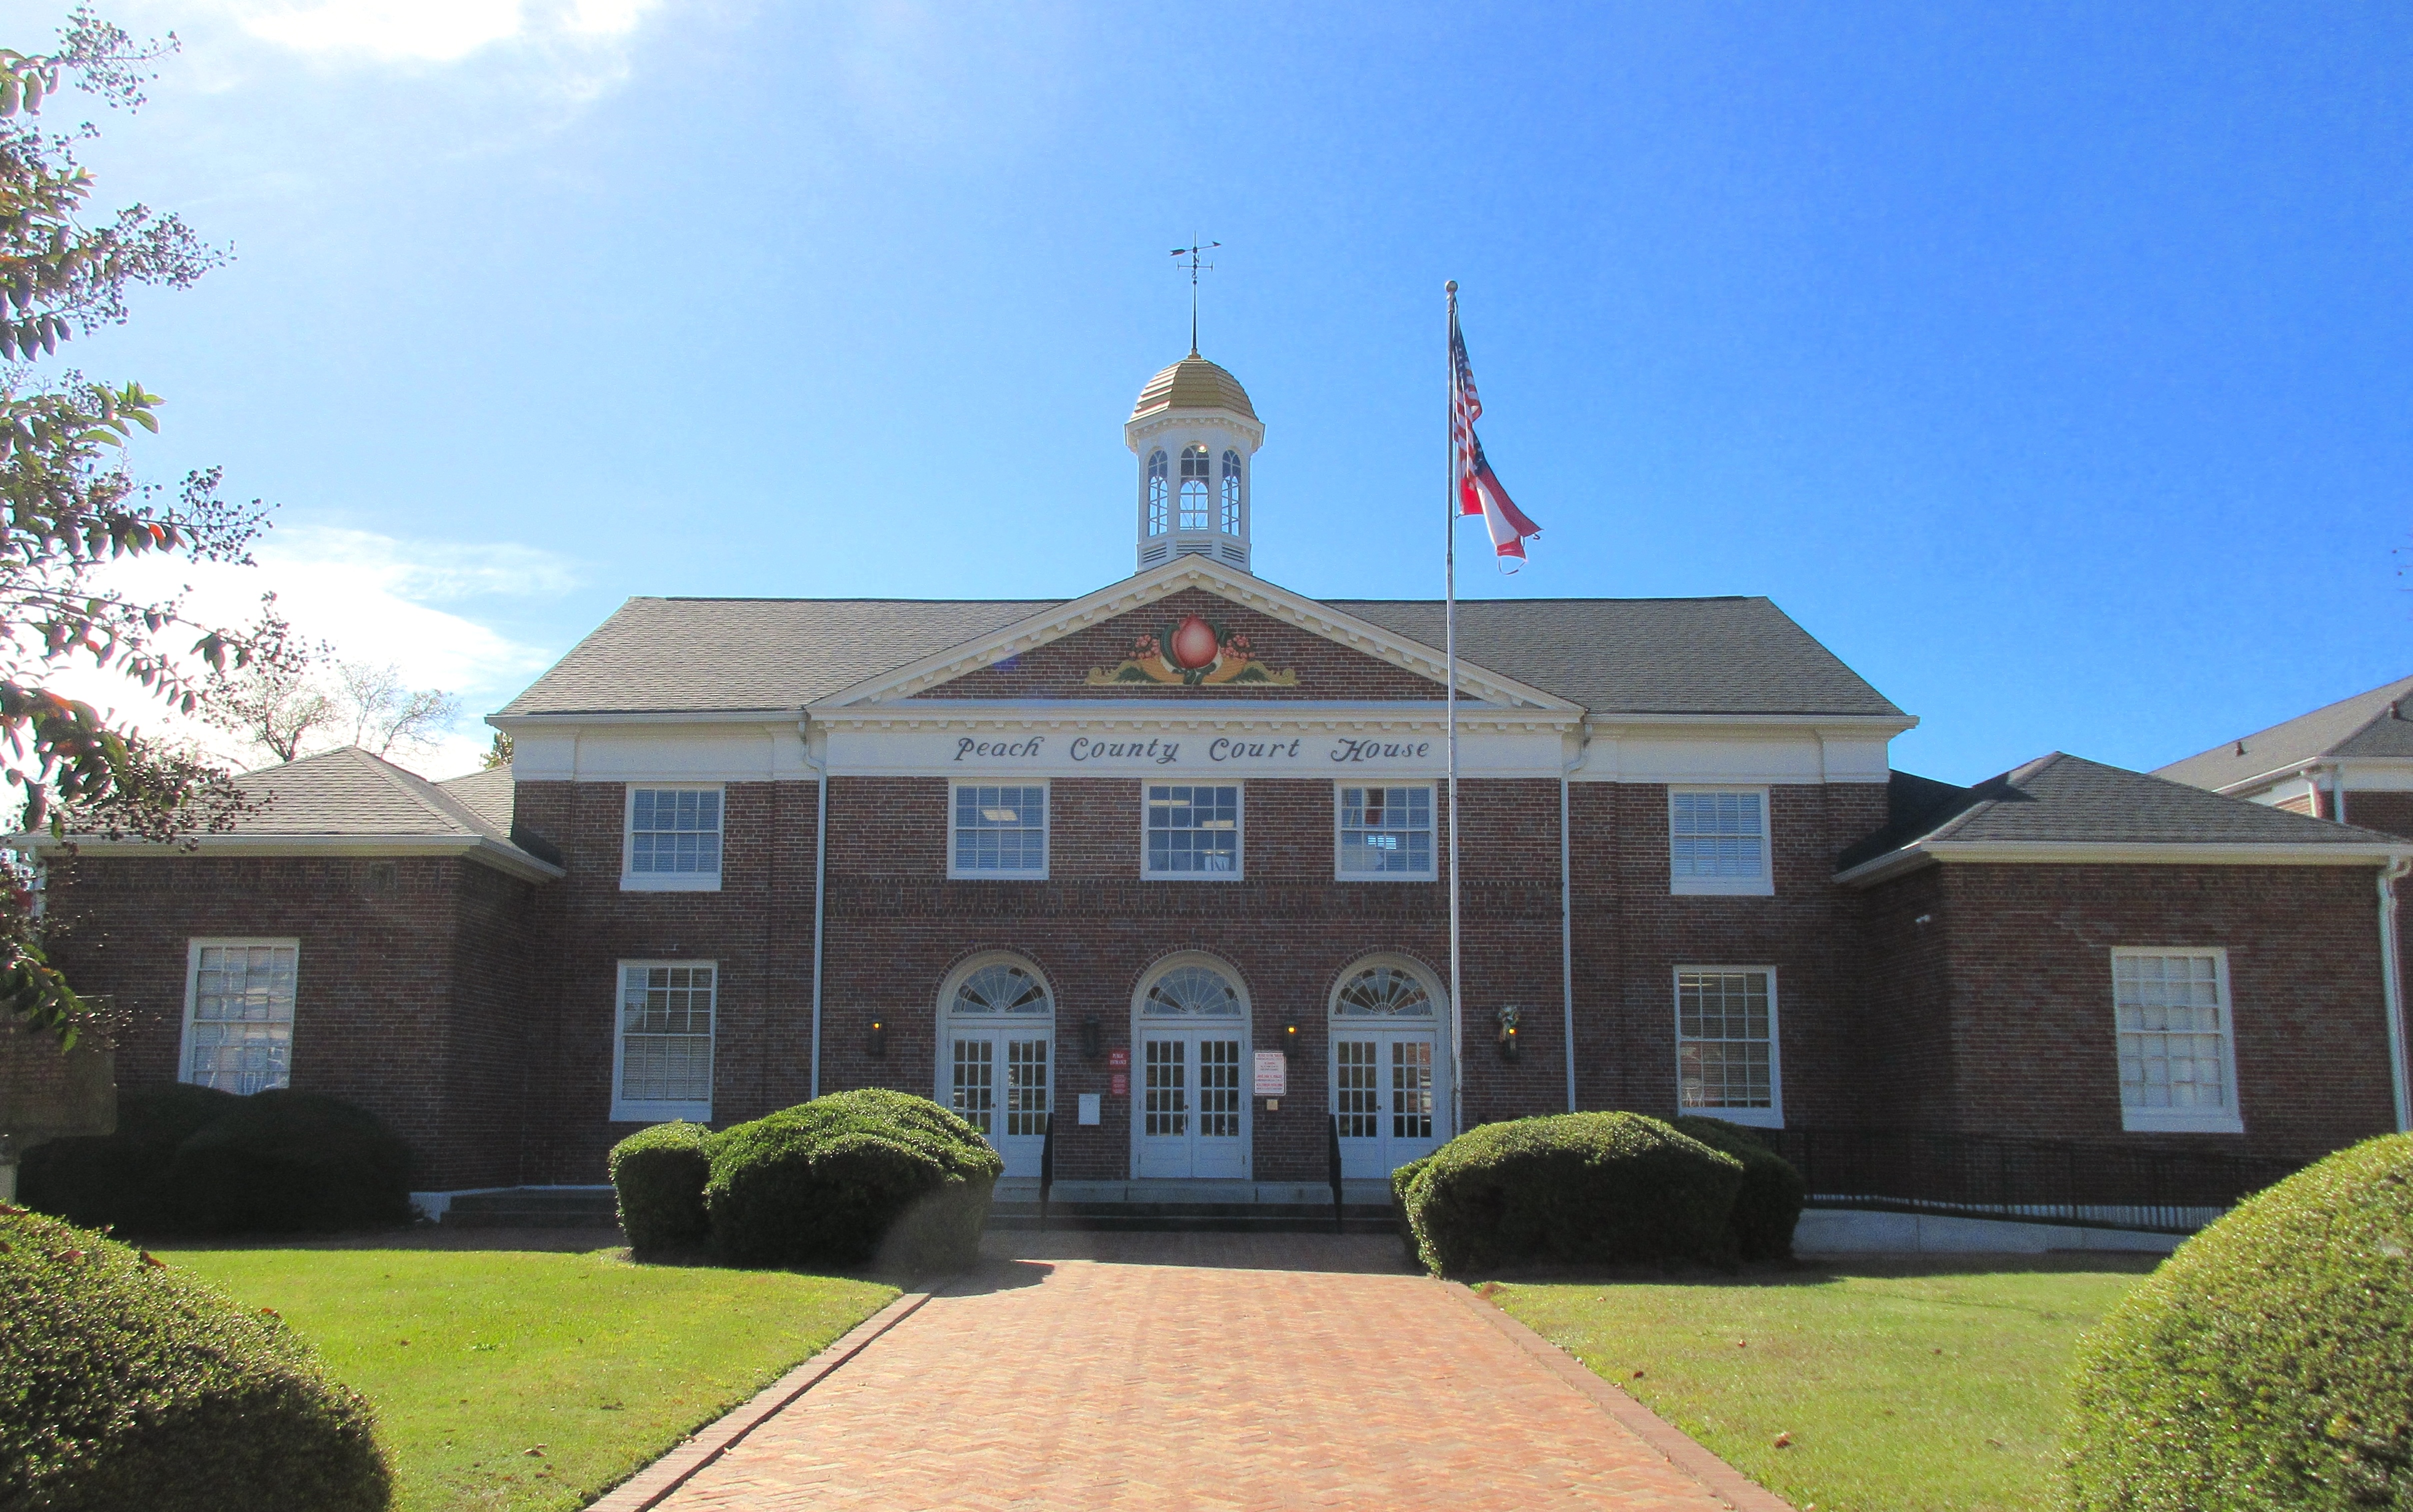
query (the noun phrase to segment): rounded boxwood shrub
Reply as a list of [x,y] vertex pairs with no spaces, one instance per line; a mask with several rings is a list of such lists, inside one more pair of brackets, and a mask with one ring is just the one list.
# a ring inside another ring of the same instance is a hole
[[2242,1512],[2250,1509],[2413,1508],[2413,1134],[2368,1139],[2252,1197],[2182,1246],[2080,1343],[2073,1377],[2066,1468],[2071,1505],[2084,1512]]
[[408,1223],[413,1215],[408,1199],[409,1152],[372,1113],[337,1098],[305,1092],[272,1090],[237,1099],[234,1107],[182,1141],[167,1172],[172,1215],[181,1228],[212,1233],[318,1231]]
[[1680,1133],[1740,1160],[1744,1175],[1729,1217],[1728,1229],[1736,1255],[1747,1262],[1792,1258],[1793,1235],[1805,1201],[1806,1184],[1799,1170],[1769,1146],[1751,1128],[1712,1118],[1689,1115],[1674,1120],[1671,1126]]
[[175,1226],[167,1176],[178,1147],[199,1130],[240,1106],[241,1098],[217,1089],[179,1083],[120,1094],[117,1128],[112,1134],[55,1139],[28,1150],[20,1167],[20,1197],[27,1206],[89,1226],[116,1226],[139,1233],[164,1232]]
[[1406,1183],[1403,1204],[1415,1233],[1420,1260],[1437,1275],[1532,1261],[1610,1263],[1677,1259],[1717,1260],[1728,1254],[1726,1222],[1744,1174],[1741,1162],[1643,1114],[1582,1111],[1482,1125],[1447,1142]]
[[100,1235],[22,1209],[0,1210],[0,1506],[66,1512],[376,1512],[391,1503],[391,1475],[364,1399],[328,1379],[310,1350],[272,1314],[243,1310],[208,1287]]
[[853,1265],[872,1259],[916,1270],[954,1269],[972,1263],[1002,1159],[969,1123],[928,1099],[885,1089],[863,1089],[828,1095],[724,1131],[713,1143],[706,1202],[715,1245],[726,1258],[744,1266]]
[[620,1225],[632,1249],[639,1252],[700,1243],[710,1235],[704,1191],[711,1173],[711,1131],[703,1124],[680,1120],[645,1128],[615,1144],[607,1159],[608,1177],[615,1191]]

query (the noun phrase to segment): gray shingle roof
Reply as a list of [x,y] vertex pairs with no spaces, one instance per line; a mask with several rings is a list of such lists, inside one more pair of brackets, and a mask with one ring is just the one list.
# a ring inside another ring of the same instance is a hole
[[[789,710],[1038,614],[1062,601],[991,601],[632,598],[502,712],[511,714]],[[1898,709],[1763,596],[1690,599],[1485,600],[1459,604],[1459,651],[1464,660],[1577,703],[1596,714],[1633,713],[1900,715]],[[1329,607],[1437,649],[1443,640],[1443,604],[1426,600],[1335,601]]]
[[2413,691],[2413,677],[2407,677],[2339,701],[2158,769],[2154,775],[2205,788],[2217,789],[2298,765],[2336,756],[2413,756],[2413,720],[2396,718],[2391,706]]
[[511,768],[506,764],[435,783],[435,786],[497,831],[509,835],[514,820],[515,792]]
[[238,817],[233,832],[244,836],[326,835],[483,838],[509,844],[509,823],[496,824],[443,788],[357,747],[347,747],[240,775],[235,781],[245,795],[268,800],[260,809]]
[[2110,844],[2327,845],[2401,845],[2405,843],[2379,832],[2321,820],[2156,777],[2055,752],[1964,790],[1898,772],[1889,792],[1894,819],[1887,828],[1843,853],[1837,870],[1845,871],[1917,843],[1995,844],[2078,843]]

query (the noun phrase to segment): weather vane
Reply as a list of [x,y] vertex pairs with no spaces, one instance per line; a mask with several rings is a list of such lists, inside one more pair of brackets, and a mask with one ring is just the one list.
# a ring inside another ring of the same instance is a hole
[[1186,247],[1172,249],[1171,257],[1189,258],[1188,269],[1192,287],[1192,309],[1191,356],[1198,356],[1198,289],[1200,270],[1212,271],[1214,264],[1201,260],[1205,252],[1220,247],[1220,242],[1211,241],[1201,242],[1193,236],[1193,242]]

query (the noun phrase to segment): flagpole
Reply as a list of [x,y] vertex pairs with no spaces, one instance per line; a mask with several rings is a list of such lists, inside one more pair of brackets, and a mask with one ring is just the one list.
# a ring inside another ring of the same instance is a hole
[[1448,340],[1444,362],[1449,371],[1448,477],[1445,492],[1445,715],[1448,894],[1449,991],[1453,1050],[1451,1070],[1452,1136],[1464,1132],[1463,1101],[1465,1046],[1461,987],[1458,743],[1456,712],[1458,672],[1455,644],[1455,539],[1458,508],[1457,444],[1455,434],[1458,375],[1455,356],[1458,331],[1457,282],[1453,279],[1445,284],[1448,316]]

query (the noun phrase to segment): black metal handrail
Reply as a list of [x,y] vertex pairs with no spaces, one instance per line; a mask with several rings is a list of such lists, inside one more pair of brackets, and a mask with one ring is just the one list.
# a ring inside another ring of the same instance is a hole
[[1039,1226],[1043,1232],[1046,1227],[1050,1195],[1054,1180],[1055,1144],[1052,1113],[1046,1114],[1040,1165],[1039,1190]]
[[1763,1136],[1803,1174],[1811,1207],[1873,1208],[2178,1233],[2192,1233],[2243,1197],[2291,1175],[2309,1161],[2102,1140],[1870,1128],[1787,1128]]

